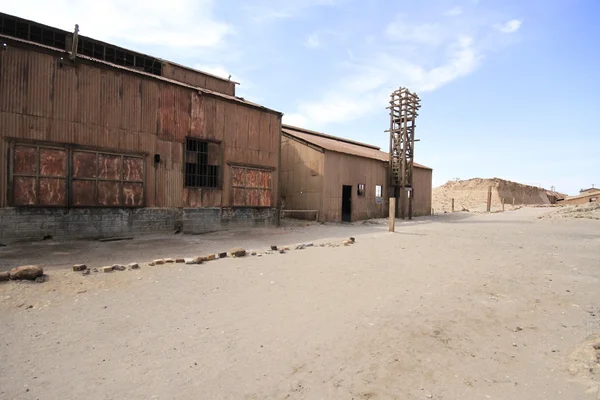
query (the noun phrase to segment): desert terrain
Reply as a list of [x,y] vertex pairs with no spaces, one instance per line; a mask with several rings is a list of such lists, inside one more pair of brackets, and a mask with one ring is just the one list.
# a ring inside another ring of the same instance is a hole
[[[120,242],[45,242],[9,245],[0,249],[0,267],[6,270],[12,266],[34,263],[44,266],[47,282],[0,282],[0,399],[458,399],[595,400],[599,398],[600,348],[600,221],[572,215],[596,215],[596,210],[568,213],[552,208],[527,208],[492,214],[449,213],[397,223],[395,233],[388,233],[386,221],[338,225],[288,225],[282,228],[197,236],[155,236]],[[258,252],[256,256],[220,259],[199,265],[171,264],[148,266],[148,261],[161,257],[190,257],[240,246]],[[134,261],[140,263],[141,269],[84,275],[70,270],[72,264],[85,263],[91,267]],[[271,244],[291,246],[284,254],[268,251]],[[315,245],[296,251],[294,244],[310,242]],[[341,245],[350,235],[357,239],[352,246]]]

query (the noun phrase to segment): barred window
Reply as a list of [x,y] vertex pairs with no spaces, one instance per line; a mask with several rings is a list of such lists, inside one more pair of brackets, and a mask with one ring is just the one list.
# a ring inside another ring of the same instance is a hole
[[220,145],[219,143],[191,138],[186,138],[185,149],[185,187],[213,188],[218,188],[220,185]]
[[357,187],[357,196],[364,196],[365,194],[365,184],[358,184]]

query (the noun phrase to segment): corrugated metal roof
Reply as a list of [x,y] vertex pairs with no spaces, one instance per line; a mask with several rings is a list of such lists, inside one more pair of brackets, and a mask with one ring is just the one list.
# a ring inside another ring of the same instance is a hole
[[[256,108],[282,115],[282,113],[280,112],[246,100],[235,96],[228,95],[203,88],[193,86],[171,79],[149,73],[135,69],[111,63],[106,61],[93,58],[85,55],[77,54],[77,58],[104,65],[116,69],[122,70],[166,82],[176,85],[196,90],[200,92],[250,106]],[[68,52],[49,46],[37,43],[4,35],[0,35],[0,40],[9,43],[19,43],[25,45],[32,46],[50,51],[62,56],[68,59],[69,54]]]
[[[367,144],[333,136],[322,133],[288,125],[283,125],[282,128],[283,133],[311,144],[326,150],[378,160],[384,162],[389,162],[389,154],[385,152],[381,151],[379,147]],[[432,169],[418,163],[414,163],[414,166],[423,169]]]

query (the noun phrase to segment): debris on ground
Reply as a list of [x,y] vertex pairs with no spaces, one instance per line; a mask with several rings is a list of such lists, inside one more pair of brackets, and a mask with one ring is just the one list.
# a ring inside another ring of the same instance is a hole
[[139,269],[139,264],[137,263],[130,263],[129,265],[128,263],[128,268],[133,270],[135,269]]
[[87,266],[84,264],[75,264],[77,265],[73,265],[72,270],[76,272],[82,271],[87,269]]
[[43,275],[43,270],[40,266],[32,265],[22,266],[14,268],[10,271],[10,280],[34,280],[39,277]]
[[113,271],[113,267],[111,266],[106,266],[101,268],[101,271],[105,273],[111,272]]
[[229,252],[232,256],[233,257],[244,257],[246,254],[246,250],[242,248],[231,248]]
[[6,281],[10,280],[10,273],[8,272],[0,272],[0,281]]

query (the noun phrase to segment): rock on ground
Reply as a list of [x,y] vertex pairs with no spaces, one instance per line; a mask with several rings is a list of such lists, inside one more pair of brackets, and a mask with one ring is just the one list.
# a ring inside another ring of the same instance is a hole
[[43,275],[43,269],[39,266],[30,265],[28,266],[22,266],[14,268],[10,271],[10,278],[13,280],[34,280],[39,277]]

